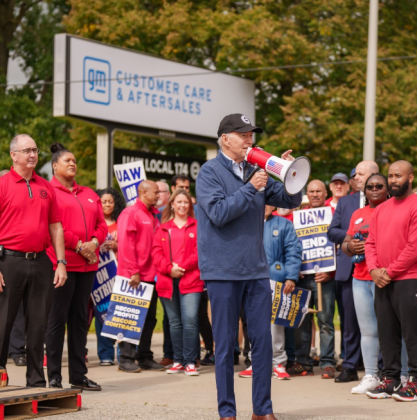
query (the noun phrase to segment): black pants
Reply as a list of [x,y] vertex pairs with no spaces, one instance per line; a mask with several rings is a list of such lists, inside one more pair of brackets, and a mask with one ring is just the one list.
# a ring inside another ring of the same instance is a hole
[[[213,341],[212,327],[208,317],[208,295],[206,290],[201,295],[198,314],[199,327],[200,333],[203,339],[205,346],[206,351],[213,351],[214,344]],[[198,349],[200,349],[200,344],[198,341]]]
[[354,305],[352,285],[352,276],[346,281],[341,281],[341,289],[343,306],[344,318],[343,323],[344,325],[343,336],[345,355],[342,366],[345,368],[357,369],[361,358],[361,349],[360,345],[361,339],[361,334]]
[[7,256],[0,257],[0,271],[3,275],[6,286],[0,294],[0,366],[6,367],[9,346],[10,334],[17,314],[22,301],[24,307],[27,348],[27,367],[26,378],[27,386],[40,387],[45,387],[46,383],[43,370],[43,364],[44,346],[48,315],[51,306],[53,287],[53,275],[52,264],[45,254],[35,259],[29,260],[21,257]]
[[404,339],[409,359],[408,363],[410,371],[410,376],[417,377],[417,329],[416,325],[417,315],[417,279],[410,279],[408,280],[392,281],[389,285],[381,289],[377,287],[375,289],[375,310],[377,318],[378,332],[378,336],[382,352],[382,356],[384,363],[384,372],[385,376],[395,379],[400,379],[401,371],[401,356],[402,336]]
[[17,315],[11,331],[10,337],[9,350],[9,357],[13,359],[20,356],[25,356],[26,354],[25,343],[26,345],[25,326],[25,319],[24,314],[23,301],[19,307]]
[[53,379],[58,379],[62,380],[61,370],[65,333],[65,326],[67,323],[68,346],[69,382],[72,384],[78,384],[82,382],[88,370],[87,369],[85,359],[85,352],[86,340],[88,329],[88,303],[94,282],[95,272],[68,272],[68,278],[64,286],[54,290],[53,301],[48,321],[48,326],[46,340],[48,374],[49,382]]
[[[120,350],[120,364],[127,361],[134,362],[136,358],[140,363],[146,360],[153,360],[153,353],[151,350],[151,344],[153,332],[157,322],[156,315],[158,297],[155,288],[152,297],[146,318],[144,324],[137,351],[135,345],[125,342],[120,342],[119,346]],[[142,283],[155,284],[152,282],[148,282],[142,281]]]

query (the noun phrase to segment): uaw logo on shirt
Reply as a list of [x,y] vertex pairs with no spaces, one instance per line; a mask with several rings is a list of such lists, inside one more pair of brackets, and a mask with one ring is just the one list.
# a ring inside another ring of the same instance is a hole
[[47,199],[48,198],[48,194],[46,190],[44,189],[40,189],[39,192],[40,198],[45,199]]
[[86,102],[89,102],[104,105],[109,105],[111,98],[111,66],[109,61],[104,60],[92,57],[85,57],[83,61],[83,97]]

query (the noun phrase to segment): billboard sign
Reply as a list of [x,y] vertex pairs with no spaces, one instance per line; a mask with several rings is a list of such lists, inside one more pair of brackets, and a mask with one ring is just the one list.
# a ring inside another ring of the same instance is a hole
[[246,115],[255,124],[254,82],[245,78],[228,75],[138,52],[66,34],[57,34],[55,38],[54,65],[54,116],[69,116],[130,126],[158,129],[162,136],[181,139],[181,133],[214,142],[219,122],[225,115],[238,112]]

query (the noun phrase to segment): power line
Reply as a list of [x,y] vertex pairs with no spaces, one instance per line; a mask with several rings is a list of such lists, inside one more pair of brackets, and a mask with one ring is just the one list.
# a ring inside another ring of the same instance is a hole
[[[193,76],[224,74],[244,73],[265,71],[272,70],[284,70],[302,68],[323,67],[328,66],[366,63],[368,59],[358,59],[360,60],[336,61],[330,61],[317,63],[299,64],[279,66],[260,67],[256,68],[242,69],[233,69],[221,71],[213,71],[207,70],[203,72],[193,73],[174,74],[149,76],[139,76],[143,79],[156,78],[167,78]],[[0,84],[0,88],[23,86],[46,85],[80,83],[84,83],[86,80],[68,80],[60,82],[48,81],[42,81],[26,83],[6,84]],[[417,55],[412,55],[408,56],[399,56],[378,58],[377,61],[383,62],[388,61],[417,59]],[[103,81],[118,81],[117,77],[108,79],[100,79]]]

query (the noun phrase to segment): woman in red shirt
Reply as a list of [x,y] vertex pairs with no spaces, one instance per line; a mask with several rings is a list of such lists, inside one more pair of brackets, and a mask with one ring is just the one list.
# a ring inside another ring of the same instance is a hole
[[194,211],[190,194],[182,189],[177,189],[171,197],[162,214],[162,224],[156,232],[152,253],[153,263],[157,269],[157,275],[156,290],[166,309],[168,315],[171,335],[174,351],[174,364],[166,373],[184,373],[190,376],[199,376],[195,366],[199,349],[197,345],[199,334],[198,309],[204,285],[198,267],[197,244],[197,222],[194,217]]
[[[365,375],[362,379],[360,384],[351,389],[351,393],[356,394],[364,394],[368,391],[375,389],[380,383],[378,376],[378,367],[379,343],[377,329],[377,322],[374,307],[375,284],[368,270],[366,262],[364,258],[365,247],[365,242],[368,236],[370,222],[374,211],[377,206],[386,201],[389,196],[388,187],[388,183],[386,177],[380,174],[372,174],[367,180],[365,184],[366,206],[355,211],[352,215],[349,228],[345,239],[342,245],[343,252],[350,256],[362,256],[363,261],[356,263],[353,274],[353,281],[352,285],[355,308],[361,332],[361,347],[365,369]],[[363,236],[363,240],[354,238],[354,234]]]
[[75,156],[58,142],[51,145],[53,177],[51,183],[55,190],[61,219],[64,230],[65,250],[65,261],[57,261],[52,245],[46,250],[56,270],[57,263],[67,264],[68,279],[64,286],[54,290],[52,306],[50,311],[46,338],[48,375],[50,388],[62,388],[62,380],[61,369],[66,323],[68,334],[69,379],[73,388],[88,390],[100,391],[101,387],[86,377],[87,370],[85,358],[85,350],[88,320],[88,304],[98,266],[98,249],[100,244],[104,242],[107,232],[107,227],[103,214],[102,206],[98,195],[89,188],[78,185],[75,181],[77,166]]

